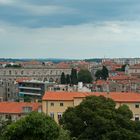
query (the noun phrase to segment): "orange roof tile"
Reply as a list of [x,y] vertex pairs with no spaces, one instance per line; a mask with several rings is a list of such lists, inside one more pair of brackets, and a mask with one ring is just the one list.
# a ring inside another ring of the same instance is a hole
[[102,80],[98,80],[94,83],[99,86],[99,85],[103,85],[108,84],[108,81]]
[[22,114],[23,112],[23,107],[32,107],[32,111],[37,111],[38,109],[41,105],[40,103],[34,103],[20,102],[0,102],[0,113],[7,114]]
[[74,97],[84,97],[84,95],[82,94],[77,93],[79,92],[46,92],[43,97],[43,100],[73,100]]
[[108,78],[111,80],[129,80],[131,78],[129,76],[125,75],[118,75],[116,76],[112,76]]
[[28,80],[33,80],[31,78],[27,77],[20,77],[22,78],[17,78],[16,81],[18,83]]
[[85,93],[81,92],[46,92],[44,95],[42,100],[58,101],[71,101],[75,99],[73,98],[85,98],[87,96],[100,96],[100,95],[111,98],[112,99],[117,102],[140,102],[140,94],[136,93],[120,92],[110,92],[109,95],[105,92],[83,92]]

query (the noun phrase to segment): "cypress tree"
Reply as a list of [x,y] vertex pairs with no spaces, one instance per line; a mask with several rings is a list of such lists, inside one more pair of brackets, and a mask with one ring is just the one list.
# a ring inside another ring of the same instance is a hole
[[105,67],[107,66],[103,66],[102,71],[102,79],[107,80],[108,76],[109,78],[109,73],[107,68]]
[[66,76],[66,83],[69,84],[70,84],[70,75],[68,73]]
[[61,84],[66,84],[66,79],[65,74],[66,73],[62,72],[61,77]]
[[75,84],[75,86],[78,82],[77,70],[73,68],[72,67],[71,74],[71,84]]

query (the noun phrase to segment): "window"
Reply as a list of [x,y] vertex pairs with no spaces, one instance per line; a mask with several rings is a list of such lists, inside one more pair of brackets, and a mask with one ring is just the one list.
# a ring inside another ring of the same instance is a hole
[[50,117],[54,119],[54,112],[51,112],[50,115]]
[[135,108],[139,108],[139,104],[135,104]]
[[63,106],[63,103],[60,103],[60,106]]
[[50,74],[52,74],[52,70],[51,69]]
[[51,106],[54,106],[54,103],[51,103]]
[[11,89],[7,88],[7,92],[11,91],[9,90]]
[[10,96],[9,92],[7,95],[8,99]]
[[15,75],[17,75],[17,71],[15,71]]
[[24,113],[28,113],[32,111],[32,107],[26,106],[28,107],[23,107],[23,111]]
[[139,117],[135,117],[135,121],[139,121]]
[[21,75],[23,75],[23,71],[21,71]]
[[5,115],[5,117],[6,119],[11,120],[11,115]]
[[62,117],[62,113],[59,112],[58,115],[58,122]]
[[139,121],[139,114],[135,114],[135,121]]
[[10,76],[12,72],[10,71],[12,70],[9,70],[9,74]]

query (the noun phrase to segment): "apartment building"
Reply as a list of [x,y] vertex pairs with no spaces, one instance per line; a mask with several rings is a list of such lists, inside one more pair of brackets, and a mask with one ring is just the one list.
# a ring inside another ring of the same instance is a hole
[[60,81],[61,73],[64,72],[65,74],[69,74],[71,73],[71,69],[67,68],[50,68],[45,66],[37,67],[33,66],[35,67],[29,67],[13,68],[7,67],[9,68],[0,67],[0,95],[2,95],[2,100],[7,101],[15,101],[17,98],[17,86],[16,80],[19,78],[26,78],[35,80],[44,81],[54,82],[58,82]]
[[140,118],[140,94],[136,93],[128,93],[122,92],[124,93],[118,92],[110,92],[109,94],[106,92],[97,92],[93,93],[73,92],[46,92],[43,97],[42,100],[42,111],[46,114],[47,114],[53,118],[57,122],[59,122],[59,120],[62,116],[65,111],[68,107],[74,107],[80,104],[86,96],[99,96],[101,95],[105,97],[113,99],[116,103],[116,107],[118,108],[120,106],[124,104],[128,105],[128,106],[133,113],[133,120],[139,120]]
[[52,88],[55,83],[50,83],[46,81],[44,82],[45,81],[31,80],[22,80],[18,79],[18,94],[19,100],[26,101],[26,100],[31,101],[36,101],[40,100],[41,101],[43,94],[44,96],[45,91],[48,91],[51,86]]

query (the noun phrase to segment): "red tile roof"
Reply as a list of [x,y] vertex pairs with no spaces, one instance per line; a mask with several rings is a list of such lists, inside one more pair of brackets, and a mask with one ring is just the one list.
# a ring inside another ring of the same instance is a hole
[[93,83],[96,84],[98,86],[100,86],[108,84],[110,82],[103,80],[98,80],[95,82]]
[[129,80],[131,78],[129,76],[125,75],[118,75],[116,76],[112,76],[108,78],[111,80]]
[[23,107],[32,107],[32,111],[37,111],[41,105],[40,103],[34,103],[20,102],[0,102],[0,113],[7,114],[22,114],[23,112]]
[[27,77],[20,77],[22,78],[17,78],[16,81],[18,83],[28,80],[33,80],[31,78]]
[[112,92],[108,94],[105,92],[91,92],[93,93],[89,92],[90,93],[86,92],[85,93],[81,92],[46,92],[44,95],[42,100],[58,101],[71,101],[75,99],[73,98],[85,98],[87,96],[100,96],[100,95],[111,98],[112,99],[117,102],[140,102],[140,94],[136,93],[118,92]]

